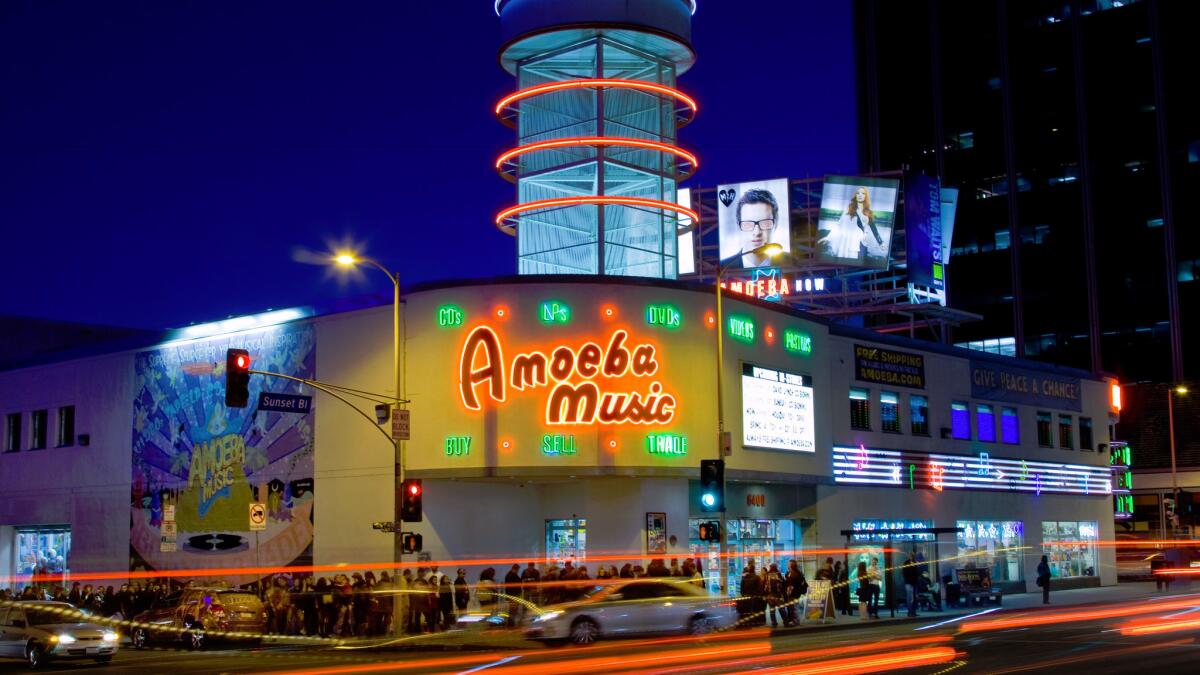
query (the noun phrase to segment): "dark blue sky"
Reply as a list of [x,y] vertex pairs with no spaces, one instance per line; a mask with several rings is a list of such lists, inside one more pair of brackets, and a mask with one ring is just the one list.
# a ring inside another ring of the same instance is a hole
[[[512,132],[494,119],[491,106],[515,84],[496,64],[499,25],[490,0],[192,1],[3,0],[0,17],[0,313],[157,328],[386,290],[382,274],[340,284],[320,268],[294,262],[295,248],[323,249],[328,241],[351,240],[413,281],[509,274],[515,270],[514,242],[491,225],[494,213],[515,199],[515,188],[495,175],[492,159],[513,142]],[[857,170],[850,2],[813,0],[711,0],[701,3],[693,24],[699,62],[678,84],[700,101],[700,116],[681,132],[681,145],[699,152],[702,166],[690,185]]]

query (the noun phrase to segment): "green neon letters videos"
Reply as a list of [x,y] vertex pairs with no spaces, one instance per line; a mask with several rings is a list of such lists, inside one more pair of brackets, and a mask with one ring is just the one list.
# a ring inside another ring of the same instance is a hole
[[731,338],[751,345],[755,340],[755,326],[753,320],[747,317],[739,316],[730,316],[727,321],[728,331]]

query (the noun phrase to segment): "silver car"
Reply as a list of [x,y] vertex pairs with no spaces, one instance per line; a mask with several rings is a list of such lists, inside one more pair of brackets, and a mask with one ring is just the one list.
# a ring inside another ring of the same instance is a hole
[[730,627],[736,624],[736,614],[731,598],[714,596],[685,579],[646,579],[620,580],[619,582],[591,587],[579,600],[540,608],[526,619],[524,633],[530,639],[551,641],[567,639],[578,644],[590,643],[602,637],[612,637],[683,632],[701,634]]
[[49,660],[68,659],[92,659],[100,663],[109,663],[118,651],[120,636],[114,629],[89,622],[85,613],[68,603],[35,601],[18,601],[14,602],[0,602],[0,657],[26,660],[31,668],[39,668]]

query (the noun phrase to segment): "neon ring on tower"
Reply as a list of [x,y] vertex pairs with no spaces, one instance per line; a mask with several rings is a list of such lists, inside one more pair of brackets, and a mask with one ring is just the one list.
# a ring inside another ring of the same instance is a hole
[[531,211],[562,207],[585,205],[595,205],[599,206],[612,205],[645,207],[675,212],[684,218],[688,218],[694,223],[699,222],[699,215],[696,211],[675,203],[655,199],[625,196],[583,195],[582,196],[562,197],[528,202],[510,207],[498,213],[494,219],[498,228],[510,234],[515,234],[516,223],[506,221],[515,220],[514,216]]
[[691,176],[698,167],[698,160],[695,154],[670,144],[642,139],[622,137],[580,137],[549,140],[531,143],[509,150],[499,156],[494,164],[502,177],[511,182],[516,182],[517,163],[511,160],[527,153],[543,150],[587,146],[611,146],[647,149],[675,155],[680,161],[675,180],[682,180]]
[[678,90],[664,85],[638,80],[606,78],[589,78],[568,80],[537,85],[522,89],[503,98],[496,105],[495,112],[501,122],[511,127],[515,127],[511,115],[506,115],[505,111],[519,112],[511,105],[527,98],[558,91],[579,88],[625,88],[641,90],[672,98],[683,104],[683,108],[676,111],[677,119],[677,126],[684,126],[692,120],[698,110],[696,100]]

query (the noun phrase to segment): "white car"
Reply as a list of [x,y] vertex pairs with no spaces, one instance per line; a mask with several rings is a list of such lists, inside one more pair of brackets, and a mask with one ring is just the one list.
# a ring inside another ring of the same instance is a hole
[[599,638],[683,632],[701,634],[730,627],[737,623],[733,600],[713,595],[683,578],[647,578],[620,581],[592,587],[579,600],[543,607],[526,619],[524,633],[530,639],[551,641],[568,639],[577,644],[591,643]]
[[40,668],[49,660],[72,659],[92,659],[100,663],[109,663],[118,651],[120,636],[114,629],[89,622],[84,612],[65,602],[17,601],[0,603],[0,657],[25,660],[31,668]]

